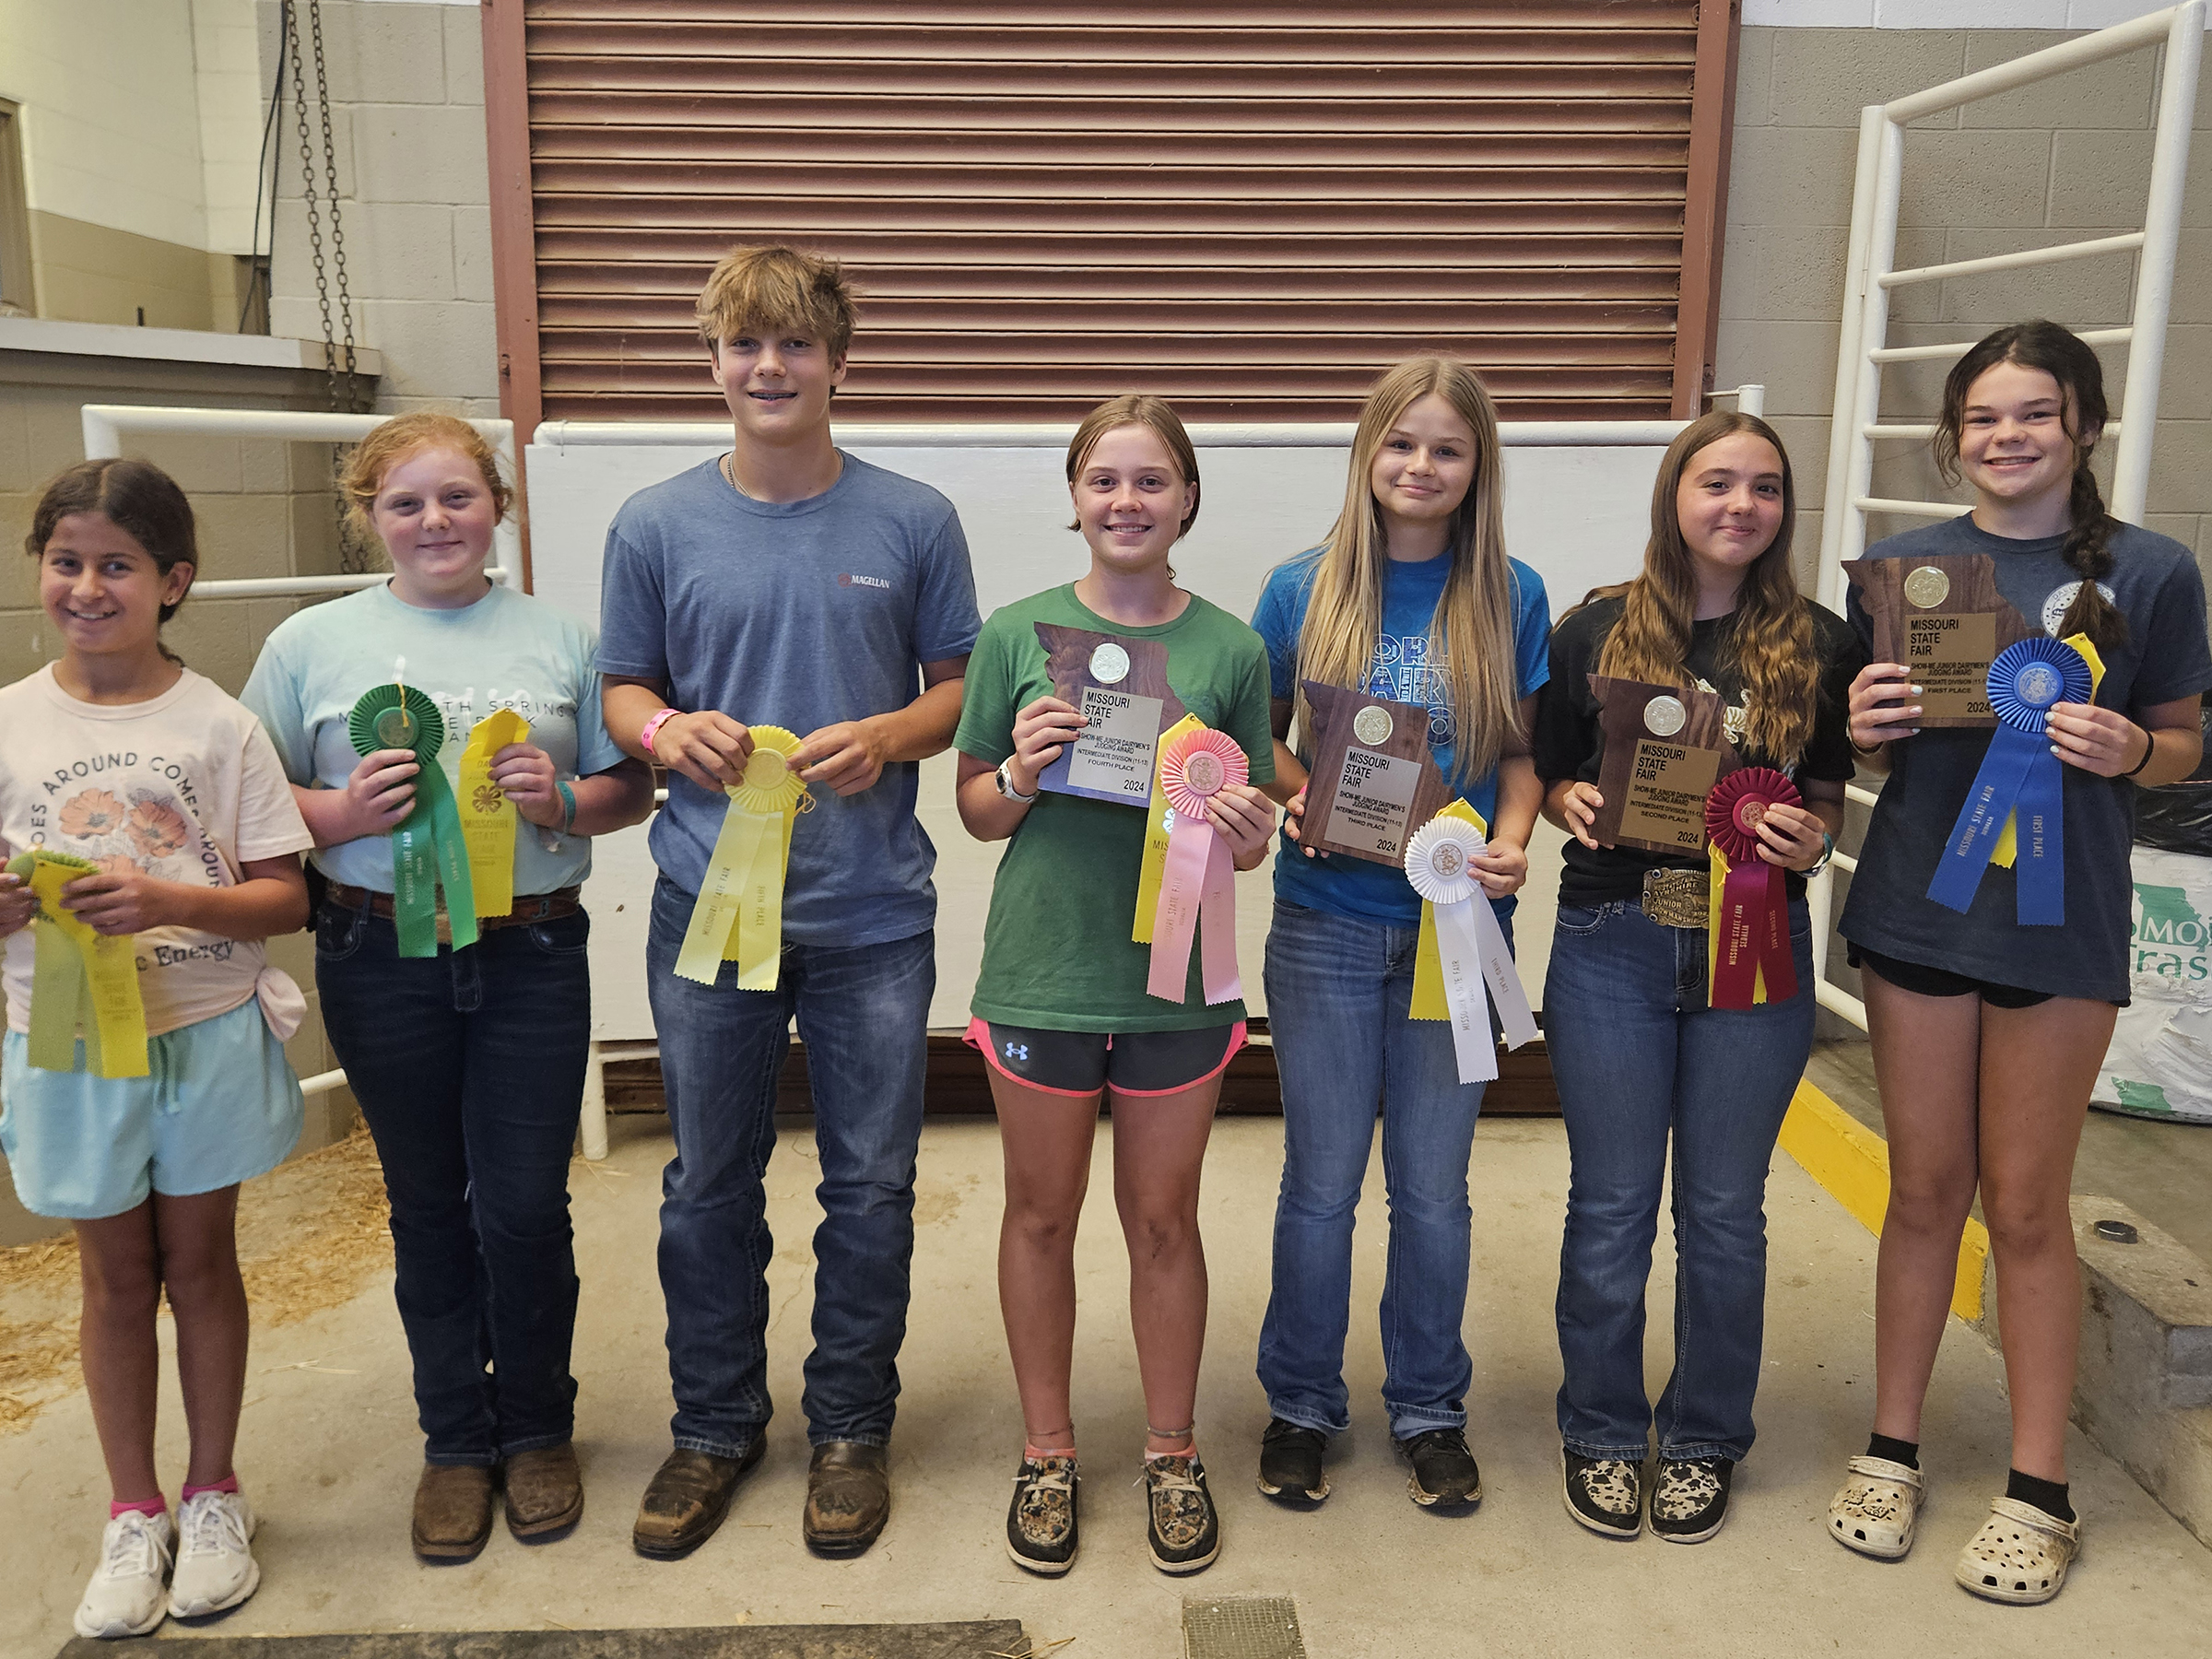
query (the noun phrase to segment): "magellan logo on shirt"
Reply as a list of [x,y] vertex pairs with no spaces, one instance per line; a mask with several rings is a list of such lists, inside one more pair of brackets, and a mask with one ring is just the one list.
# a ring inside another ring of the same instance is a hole
[[893,585],[889,581],[876,577],[841,572],[837,578],[838,585],[845,588],[859,586],[891,592]]

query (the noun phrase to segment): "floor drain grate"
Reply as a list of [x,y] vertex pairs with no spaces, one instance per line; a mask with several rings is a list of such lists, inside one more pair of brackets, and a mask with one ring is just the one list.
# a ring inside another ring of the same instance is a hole
[[1308,1659],[1292,1598],[1262,1596],[1216,1599],[1186,1598],[1182,1608],[1186,1659]]

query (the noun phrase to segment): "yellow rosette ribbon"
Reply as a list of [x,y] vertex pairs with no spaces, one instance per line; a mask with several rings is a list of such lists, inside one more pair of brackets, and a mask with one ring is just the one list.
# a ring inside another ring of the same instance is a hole
[[507,915],[514,908],[513,870],[518,816],[512,803],[491,777],[492,759],[508,746],[527,741],[531,725],[512,709],[500,709],[474,725],[460,760],[457,803],[472,881],[475,913],[479,916]]
[[99,868],[75,856],[39,848],[10,860],[8,870],[25,880],[40,902],[33,923],[34,971],[28,1039],[29,1064],[45,1070],[70,1074],[77,1070],[76,1038],[81,1030],[89,1069],[103,1079],[149,1076],[146,1023],[137,976],[133,935],[101,935],[63,906],[62,888]]
[[754,746],[742,779],[727,788],[729,802],[676,965],[677,975],[702,984],[715,984],[724,960],[737,961],[739,989],[774,990],[780,971],[782,900],[794,818],[809,801],[806,786],[788,763],[799,751],[800,738],[784,728],[757,724],[749,728]]

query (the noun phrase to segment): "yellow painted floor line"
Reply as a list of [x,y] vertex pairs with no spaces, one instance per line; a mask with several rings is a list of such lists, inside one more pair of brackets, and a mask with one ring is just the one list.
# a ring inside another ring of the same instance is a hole
[[[1780,1143],[1807,1173],[1877,1238],[1881,1231],[1890,1190],[1887,1142],[1850,1115],[1808,1080],[1801,1080],[1781,1131]],[[1990,1248],[1985,1226],[1970,1216],[1961,1240],[1951,1311],[1964,1320],[1978,1321],[1983,1312],[1983,1266]]]

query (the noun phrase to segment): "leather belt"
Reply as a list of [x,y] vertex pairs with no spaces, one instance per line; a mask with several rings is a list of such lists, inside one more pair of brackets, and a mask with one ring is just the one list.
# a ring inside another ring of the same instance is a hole
[[1641,907],[1645,915],[1660,924],[1678,928],[1704,930],[1710,926],[1711,875],[1706,869],[1659,868],[1645,871]]
[[[581,912],[581,888],[572,886],[547,894],[518,899],[513,909],[502,915],[477,917],[478,933],[562,919]],[[350,910],[366,910],[381,919],[391,920],[395,912],[393,895],[330,881],[325,888],[327,902]],[[441,901],[437,913],[437,939],[441,944],[452,944],[449,918]]]

